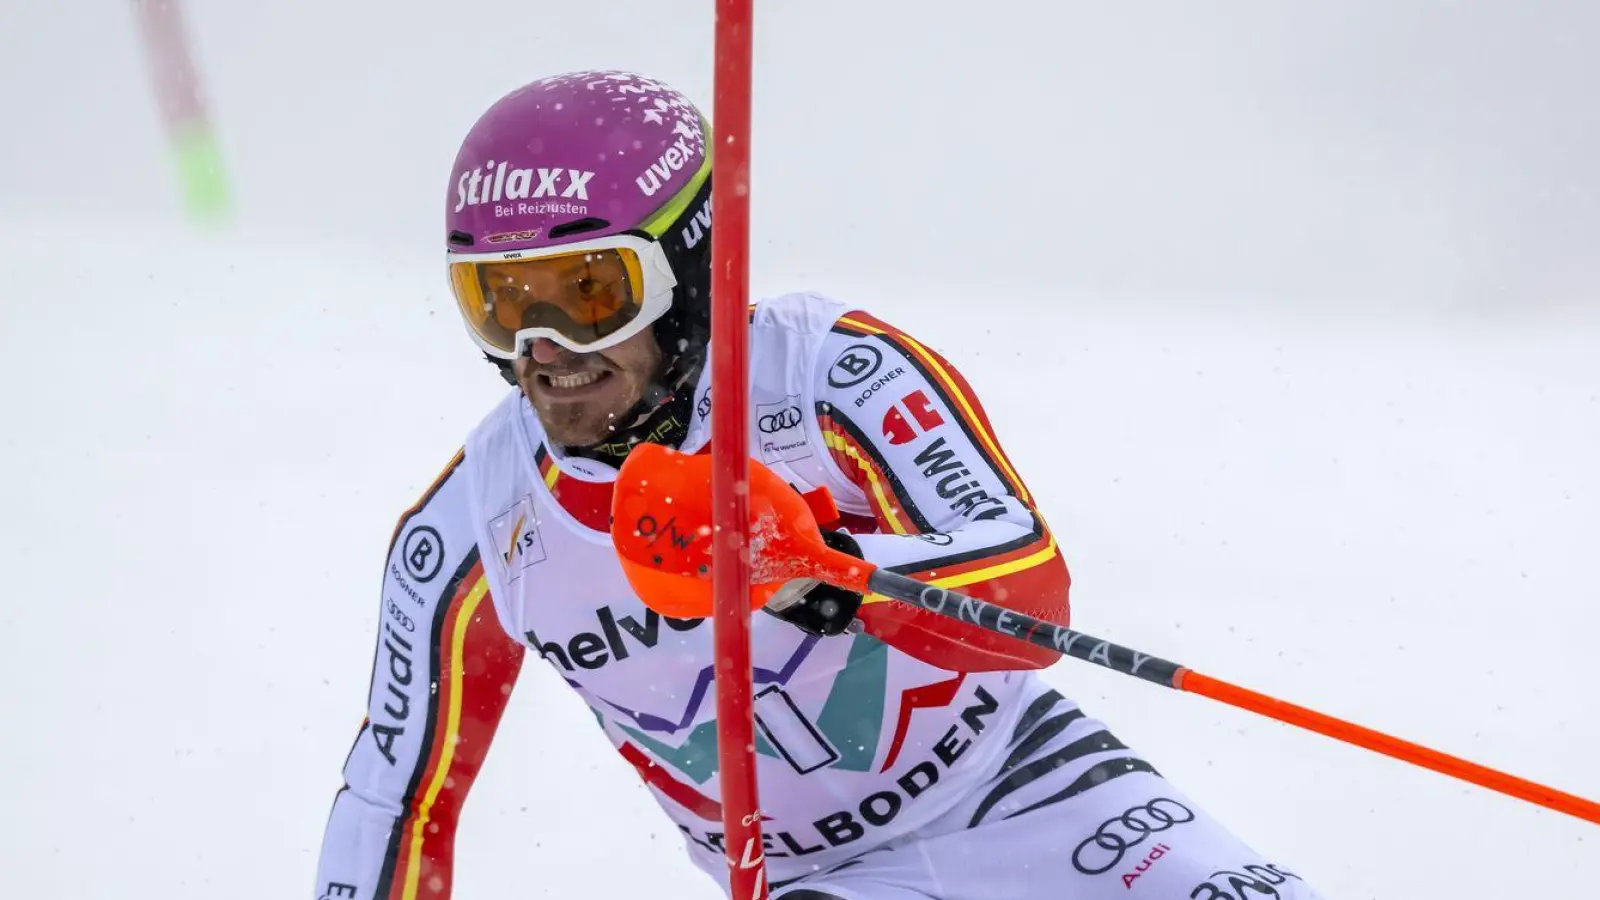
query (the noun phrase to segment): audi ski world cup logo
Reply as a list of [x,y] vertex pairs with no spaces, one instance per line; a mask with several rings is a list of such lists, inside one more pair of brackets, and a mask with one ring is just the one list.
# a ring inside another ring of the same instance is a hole
[[759,416],[758,429],[765,434],[774,434],[781,431],[797,427],[801,424],[801,412],[798,406],[789,405],[775,412]]
[[755,409],[757,430],[763,435],[760,442],[762,462],[769,465],[792,462],[812,456],[804,427],[803,400],[799,394],[788,394],[780,398],[774,397],[767,401],[757,398]]
[[419,583],[428,583],[438,575],[443,565],[444,559],[442,538],[437,530],[429,526],[418,526],[413,528],[406,534],[402,549],[402,558],[408,574]]
[[1141,844],[1148,836],[1194,820],[1194,813],[1180,802],[1167,798],[1156,798],[1145,804],[1131,808],[1121,815],[1106,821],[1089,837],[1079,844],[1074,851],[1072,860],[1075,870],[1087,875],[1098,875],[1111,870],[1121,863],[1129,850]]

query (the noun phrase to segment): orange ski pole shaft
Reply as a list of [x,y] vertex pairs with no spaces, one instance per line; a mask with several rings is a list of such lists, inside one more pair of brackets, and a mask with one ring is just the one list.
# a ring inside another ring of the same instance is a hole
[[1362,726],[1220,680],[1180,666],[1172,685],[1179,690],[1200,695],[1397,759],[1600,825],[1600,803],[1518,777]]
[[872,570],[865,582],[870,591],[964,623],[1039,646],[1160,685],[1206,697],[1548,808],[1600,825],[1600,803],[1579,797],[1207,676],[1176,663],[901,575],[880,568]]

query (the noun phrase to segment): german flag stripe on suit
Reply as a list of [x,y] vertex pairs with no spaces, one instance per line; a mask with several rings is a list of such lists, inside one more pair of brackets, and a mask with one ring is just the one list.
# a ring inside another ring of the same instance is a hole
[[[1032,513],[1033,527],[1030,533],[1001,545],[920,562],[912,566],[895,566],[892,570],[952,589],[1040,564],[1058,556],[1054,540],[1033,506],[1033,498],[1002,450],[986,414],[967,380],[944,357],[885,322],[863,312],[852,312],[836,321],[833,331],[851,336],[879,338],[897,348],[935,391],[944,405],[955,413],[960,428],[1000,480]],[[858,427],[834,407],[819,404],[819,421],[830,450],[847,475],[863,487],[885,533],[916,534],[934,531],[900,482],[877,455]],[[874,596],[868,602],[884,599]]]
[[[1001,447],[988,418],[967,380],[944,357],[880,319],[853,311],[837,320],[832,330],[837,334],[883,341],[899,352],[929,387],[1003,487],[1028,511],[1027,531],[1000,543],[892,567],[894,571],[1050,621],[1068,624],[1070,577],[1058,548],[1023,481]],[[869,594],[860,613],[870,632],[930,660],[957,671],[977,671],[1010,666],[1037,667],[1054,662],[1055,654],[952,623],[930,614]],[[867,497],[881,533],[908,536],[924,535],[935,530],[899,476],[887,464],[857,424],[835,406],[823,403],[817,409],[819,424],[833,459]],[[903,473],[907,480],[922,473]]]
[[426,507],[438,491],[460,465],[464,459],[464,447],[458,450],[444,468],[414,504],[402,514],[396,524],[390,543],[391,551],[405,525],[417,512]]
[[933,527],[918,509],[899,479],[852,421],[830,404],[818,402],[817,409],[819,423],[824,439],[834,458],[850,479],[862,487],[881,527],[886,533],[910,535],[934,531]]
[[401,815],[392,834],[374,897],[398,900],[447,895],[452,876],[454,836],[458,812],[480,768],[522,662],[523,648],[504,633],[495,615],[478,551],[474,549],[454,573],[434,616],[429,639],[432,681],[423,728],[421,757],[404,795]]
[[1016,497],[1032,507],[1032,498],[993,434],[993,428],[969,384],[957,369],[941,356],[915,339],[885,322],[863,312],[854,311],[837,320],[832,330],[837,333],[860,337],[875,337],[887,342],[901,351],[914,368],[919,371],[948,407],[956,412],[959,426]]

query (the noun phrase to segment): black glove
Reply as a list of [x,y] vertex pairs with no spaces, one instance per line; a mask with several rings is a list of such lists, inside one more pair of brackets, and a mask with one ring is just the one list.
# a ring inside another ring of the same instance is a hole
[[[796,579],[785,584],[771,597],[764,608],[769,613],[815,635],[834,636],[849,630],[863,601],[864,595],[812,579]],[[848,532],[823,530],[821,534],[824,542],[833,549],[861,559],[863,554],[858,543]]]

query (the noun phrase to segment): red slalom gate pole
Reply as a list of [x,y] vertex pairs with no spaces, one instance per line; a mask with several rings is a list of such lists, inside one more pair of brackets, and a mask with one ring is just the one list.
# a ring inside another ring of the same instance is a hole
[[711,361],[713,377],[711,425],[713,528],[713,613],[721,801],[732,900],[765,900],[767,893],[755,763],[750,640],[750,561],[748,549],[748,310],[749,187],[752,74],[752,0],[718,0],[716,10],[713,124],[712,311]]

